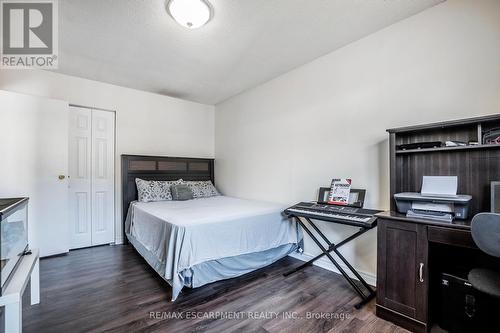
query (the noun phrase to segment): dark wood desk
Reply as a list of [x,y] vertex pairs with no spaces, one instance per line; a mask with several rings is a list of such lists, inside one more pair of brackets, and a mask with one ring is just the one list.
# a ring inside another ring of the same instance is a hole
[[451,223],[411,218],[407,218],[405,215],[393,212],[385,212],[376,215],[378,219],[377,291],[377,301],[376,308],[377,316],[391,321],[414,332],[427,332],[431,325],[429,310],[430,271],[429,267],[430,247],[434,244],[438,244],[466,249],[477,249],[470,232],[470,221],[457,220]]
[[[392,212],[378,214],[377,315],[415,332],[425,332],[435,321],[435,304],[439,303],[440,273],[455,273],[460,276],[467,275],[469,269],[479,267],[491,267],[500,264],[477,249],[472,239],[470,231],[470,221],[457,220],[451,223],[409,218],[404,215]],[[391,210],[396,212],[397,206],[394,197],[397,193],[421,191],[423,176],[456,176],[458,180],[457,193],[472,195],[468,214],[471,219],[477,213],[490,211],[490,183],[500,179],[500,145],[493,145],[483,142],[484,135],[491,129],[500,127],[500,115],[489,116],[389,129],[390,195]],[[479,145],[469,145],[457,147],[442,147],[417,149],[405,149],[405,145],[436,141],[444,143],[449,140],[453,140],[466,142],[477,141]]]

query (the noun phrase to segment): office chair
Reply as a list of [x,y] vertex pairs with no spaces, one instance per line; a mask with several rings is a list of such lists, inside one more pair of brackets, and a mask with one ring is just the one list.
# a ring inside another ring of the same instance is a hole
[[[500,214],[490,213],[481,213],[474,216],[471,223],[471,230],[473,239],[479,249],[488,254],[495,257],[500,257]],[[474,288],[484,293],[500,299],[500,272],[482,268],[473,268],[468,275],[468,280]]]

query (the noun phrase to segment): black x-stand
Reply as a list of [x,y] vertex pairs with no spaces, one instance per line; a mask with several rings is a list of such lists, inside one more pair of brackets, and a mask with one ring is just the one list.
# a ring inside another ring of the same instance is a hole
[[[359,231],[338,243],[339,244],[332,244],[329,240],[308,217],[297,215],[288,215],[291,217],[295,218],[300,225],[313,240],[322,251],[323,252],[312,259],[290,271],[282,275],[288,276],[310,265],[320,258],[326,255],[338,270],[361,297],[362,301],[355,305],[355,309],[359,309],[376,296],[376,292],[362,277],[338,250],[341,246],[358,237],[376,226],[376,222],[371,226],[363,227],[359,227]],[[366,288],[367,294],[363,291],[330,254],[332,251],[336,254],[361,283]],[[327,244],[329,248],[325,248],[321,242],[315,236],[312,232],[301,220],[301,218],[305,219]],[[349,225],[349,223],[339,222],[340,223]],[[320,217],[314,218],[321,221]]]

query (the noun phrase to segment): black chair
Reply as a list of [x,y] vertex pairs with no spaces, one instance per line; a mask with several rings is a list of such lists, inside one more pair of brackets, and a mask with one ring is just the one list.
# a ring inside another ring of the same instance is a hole
[[[484,252],[495,257],[500,257],[500,214],[490,213],[480,213],[473,217],[471,224],[472,237],[477,246]],[[468,280],[474,288],[488,295],[498,298],[500,298],[500,271],[496,271],[482,268],[475,268],[470,271],[468,275]]]

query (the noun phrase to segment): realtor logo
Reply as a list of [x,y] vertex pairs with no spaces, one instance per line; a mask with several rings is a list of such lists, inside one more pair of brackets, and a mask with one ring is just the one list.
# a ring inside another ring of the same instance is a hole
[[18,0],[0,0],[1,16],[1,56],[0,67],[5,68],[48,68],[53,69],[57,68],[57,17],[57,0],[22,1]]

